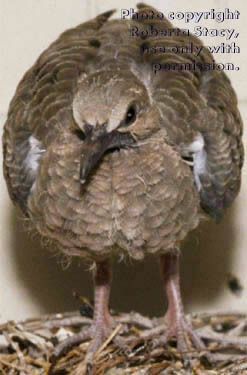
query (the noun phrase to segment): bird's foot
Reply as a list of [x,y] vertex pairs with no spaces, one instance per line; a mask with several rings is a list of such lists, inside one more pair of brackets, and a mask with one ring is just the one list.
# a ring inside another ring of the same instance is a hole
[[[185,318],[180,290],[179,273],[179,265],[178,261],[179,255],[178,251],[169,252],[160,256],[160,261],[161,273],[167,297],[168,297],[168,309],[165,318],[165,322],[166,326],[158,339],[154,340],[153,346],[163,345],[167,343],[171,337],[177,337],[177,351],[180,352],[184,360],[189,361],[198,353],[197,357],[203,354],[205,356],[210,360],[210,354],[204,344],[200,337],[193,329],[190,321]],[[191,342],[193,343],[195,349],[191,346]]]
[[85,341],[91,339],[91,343],[90,343],[83,361],[74,372],[73,375],[90,374],[91,368],[93,367],[93,363],[95,359],[105,347],[112,341],[117,345],[126,356],[128,355],[130,350],[125,341],[119,334],[122,329],[122,324],[116,325],[113,319],[110,319],[110,324],[109,321],[102,323],[102,321],[93,322],[90,327],[84,327],[79,333],[68,338],[59,343],[54,350],[51,360],[52,366],[52,370],[60,357],[66,353],[73,347],[80,344]]
[[94,291],[94,303],[93,320],[91,326],[88,328],[84,328],[80,333],[69,338],[63,341],[55,348],[51,360],[53,369],[58,358],[66,352],[73,346],[78,345],[84,341],[91,338],[91,342],[86,352],[84,359],[77,368],[71,375],[88,375],[96,359],[108,344],[108,343],[112,341],[123,351],[125,355],[128,354],[128,348],[124,339],[118,336],[122,328],[122,324],[116,325],[115,320],[111,317],[108,306],[110,291],[110,286],[111,276],[109,259],[96,263],[96,267],[94,273],[94,282],[95,286]]
[[[194,330],[190,322],[186,320],[185,316],[183,315],[178,319],[170,319],[167,315],[165,318],[164,324],[161,324],[150,330],[145,331],[142,335],[143,338],[152,340],[152,347],[154,348],[166,345],[171,338],[174,337],[177,339],[177,350],[182,356],[185,361],[190,360],[194,355],[196,353],[201,356],[201,355],[205,356],[210,361],[210,353],[207,352],[207,348],[198,334]],[[193,343],[194,349],[191,344],[191,343]]]
[[165,345],[171,337],[177,337],[177,349],[182,355],[185,360],[195,351],[189,346],[191,346],[188,339],[190,339],[194,345],[195,349],[201,352],[207,350],[203,342],[197,333],[193,329],[191,325],[183,315],[179,320],[172,320],[172,322],[168,321],[167,329],[160,337],[155,339],[153,344],[155,347],[159,345]]

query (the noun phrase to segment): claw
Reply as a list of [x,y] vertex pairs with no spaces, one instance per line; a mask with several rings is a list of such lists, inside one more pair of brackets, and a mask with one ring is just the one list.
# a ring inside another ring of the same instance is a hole
[[93,364],[91,363],[87,363],[86,368],[86,375],[90,375],[91,371],[93,367]]

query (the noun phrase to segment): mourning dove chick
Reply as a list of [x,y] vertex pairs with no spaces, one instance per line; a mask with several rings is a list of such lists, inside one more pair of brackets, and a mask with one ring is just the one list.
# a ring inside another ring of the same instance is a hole
[[[241,140],[242,126],[235,93],[223,69],[213,68],[215,63],[211,54],[198,38],[173,27],[167,19],[158,17],[155,9],[141,3],[137,5],[139,11],[133,19],[108,20],[114,11],[110,11],[65,32],[44,51],[20,82],[10,105],[3,137],[4,159],[4,174],[11,199],[23,212],[40,234],[52,241],[61,252],[69,256],[76,256],[95,264],[94,279],[94,313],[92,326],[58,346],[57,355],[67,345],[77,344],[88,336],[93,337],[87,355],[88,364],[92,363],[94,355],[115,325],[108,308],[111,279],[111,259],[116,255],[127,255],[131,258],[140,259],[151,253],[159,257],[162,277],[169,304],[165,319],[168,327],[161,338],[164,345],[171,336],[176,336],[178,351],[188,351],[184,333],[189,336],[197,349],[204,350],[204,343],[185,320],[180,292],[178,263],[180,242],[197,226],[204,214],[218,220],[239,192],[243,152]],[[201,50],[200,54],[185,49],[190,43]],[[114,340],[121,345],[121,337]]]

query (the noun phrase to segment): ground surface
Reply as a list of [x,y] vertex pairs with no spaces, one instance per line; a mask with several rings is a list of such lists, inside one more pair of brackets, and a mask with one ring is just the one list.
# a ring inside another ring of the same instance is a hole
[[[159,334],[156,327],[161,321],[156,318],[150,319],[134,312],[127,314],[117,314],[113,312],[114,317],[118,323],[112,335],[97,352],[90,375],[99,375],[103,374],[110,375],[174,375],[182,374],[203,375],[247,375],[247,315],[241,313],[197,314],[186,316],[198,333],[202,338],[211,354],[211,358],[207,359],[206,352],[202,353],[195,352],[191,345],[191,361],[185,364],[180,355],[176,350],[176,341],[172,339],[167,347],[157,347],[153,349],[152,339],[146,339],[145,336],[148,329],[152,329],[154,337]],[[83,374],[83,362],[89,342],[84,342],[79,346],[72,348],[60,358],[54,361],[52,355],[55,345],[70,335],[77,332],[83,327],[91,323],[92,310],[90,304],[83,303],[80,312],[51,315],[19,322],[10,321],[0,326],[0,333],[2,337],[0,351],[0,373],[4,375],[36,375]],[[127,338],[131,337],[130,342],[131,351],[128,358],[112,343],[111,338],[120,332]]]

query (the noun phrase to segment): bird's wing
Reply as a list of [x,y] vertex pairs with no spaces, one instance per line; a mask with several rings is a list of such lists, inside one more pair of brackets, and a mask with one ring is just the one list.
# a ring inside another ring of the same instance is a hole
[[[159,70],[156,75],[152,70],[153,64],[180,63],[212,64],[213,59],[210,53],[195,36],[176,35],[155,37],[149,36],[132,37],[129,31],[133,25],[144,31],[151,25],[156,29],[170,30],[175,29],[167,19],[160,20],[141,17],[134,21],[116,20],[105,23],[113,12],[111,11],[99,16],[95,19],[63,33],[39,58],[33,67],[28,71],[19,85],[10,107],[3,138],[4,152],[4,171],[11,197],[25,210],[27,197],[34,183],[39,161],[58,128],[73,121],[71,106],[74,93],[79,77],[104,67],[109,70],[117,65],[123,70],[130,69],[142,79],[148,90],[151,98],[157,105],[161,116],[163,126],[165,126],[171,142],[184,159],[192,157],[195,181],[200,193],[202,206],[214,217],[220,217],[225,206],[233,200],[239,189],[243,152],[241,140],[242,123],[237,107],[236,96],[224,72],[203,69],[199,70]],[[192,42],[194,49],[193,53],[176,53],[168,48],[187,45]],[[158,46],[166,48],[166,53],[143,53],[143,48],[154,48]],[[138,4],[139,12],[158,12],[154,9],[143,4]]]
[[221,71],[214,75],[209,72],[204,74],[201,81],[200,90],[201,95],[206,99],[207,107],[205,114],[205,127],[201,131],[205,141],[205,149],[206,159],[204,171],[199,171],[199,179],[202,187],[200,191],[202,206],[212,215],[219,219],[225,207],[231,203],[239,191],[241,180],[241,169],[243,164],[244,152],[242,141],[242,120],[237,107],[237,99],[228,77]]
[[[157,103],[162,119],[162,125],[166,127],[171,141],[185,159],[191,158],[194,174],[195,182],[200,193],[202,207],[217,220],[221,217],[224,208],[230,204],[240,189],[240,174],[243,161],[243,146],[241,141],[242,131],[242,121],[237,106],[237,98],[229,80],[222,70],[214,70],[214,61],[211,53],[195,35],[183,35],[180,29],[175,29],[168,20],[151,19],[147,17],[139,17],[136,21],[140,30],[150,30],[150,24],[154,30],[164,30],[157,36],[147,35],[140,45],[144,59],[153,70],[150,84],[153,100]],[[157,10],[141,3],[137,5],[140,13],[157,14]],[[173,64],[177,64],[175,69],[170,68]],[[157,47],[164,48],[158,52]],[[190,47],[186,52],[186,46]],[[157,72],[153,72],[156,66]]]
[[26,73],[18,86],[9,108],[7,120],[4,127],[3,143],[4,161],[4,175],[7,182],[9,193],[13,201],[21,207],[25,213],[27,198],[35,182],[39,161],[58,128],[73,121],[71,106],[74,90],[78,80],[87,70],[90,63],[95,57],[99,44],[95,37],[98,31],[114,11],[109,11],[91,20],[65,32],[43,52],[34,65]]

